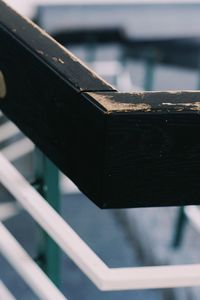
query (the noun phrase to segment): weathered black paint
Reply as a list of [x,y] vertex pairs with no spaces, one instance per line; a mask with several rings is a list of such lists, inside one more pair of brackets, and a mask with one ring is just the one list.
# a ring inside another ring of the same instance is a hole
[[71,178],[90,199],[102,208],[117,207],[133,207],[196,204],[200,204],[200,185],[198,176],[200,171],[200,92],[161,92],[124,94],[119,93],[82,64],[72,55],[46,34],[30,22],[24,19],[0,1],[0,69],[4,74],[7,86],[7,94],[5,98],[0,100],[0,107],[5,114],[18,125],[21,130],[67,175]]
[[104,106],[107,117],[106,138],[106,151],[103,206],[120,207],[161,206],[190,204],[199,203],[200,194],[199,191],[198,174],[200,169],[200,140],[199,136],[200,126],[200,92],[153,92],[149,93],[144,93],[123,94],[117,93],[88,93],[99,103],[100,107]]

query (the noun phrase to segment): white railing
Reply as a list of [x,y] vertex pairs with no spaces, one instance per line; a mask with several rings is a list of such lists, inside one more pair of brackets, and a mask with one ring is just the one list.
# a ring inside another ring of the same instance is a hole
[[[8,159],[13,160],[33,151],[34,145],[29,141],[23,139],[19,142],[31,145],[28,151],[24,151],[21,156],[16,150],[20,148],[15,144],[4,148],[0,155],[0,182],[13,196],[17,201],[18,204],[4,204],[4,217],[14,215],[17,210],[23,207],[60,247],[88,277],[100,290],[109,291],[155,288],[164,288],[194,286],[200,285],[200,264],[172,266],[143,267],[123,268],[109,268],[88,246],[51,206],[46,201],[27,181],[15,168]],[[0,253],[10,262],[10,263],[37,295],[41,299],[66,299],[25,251],[0,221]],[[198,208],[194,206],[186,209],[186,214],[195,224],[194,220],[199,214]],[[3,128],[9,129],[3,139],[12,137],[18,132],[12,125]],[[9,299],[9,294],[2,282],[0,285],[0,293],[7,293],[7,299]],[[9,147],[13,147],[12,151],[8,151]],[[3,216],[0,215],[0,220],[4,220]],[[200,228],[200,222],[195,226]],[[10,154],[16,152],[15,156]]]
[[[24,280],[40,299],[47,300],[66,300],[66,299],[39,267],[37,265],[21,246],[0,221],[0,237],[1,235],[0,244],[0,249],[2,254],[12,266]],[[4,298],[1,299],[4,300]]]
[[7,288],[1,280],[0,281],[0,299],[5,300],[16,300],[15,298]]
[[[86,244],[62,218],[41,196],[26,180],[11,164],[1,153],[0,156],[0,181],[6,188],[16,199],[20,204],[60,247],[77,265],[90,279],[100,290],[122,290],[135,289],[158,288],[189,286],[200,285],[200,265],[165,266],[154,267],[128,268],[109,268]],[[10,255],[14,255],[11,250]]]

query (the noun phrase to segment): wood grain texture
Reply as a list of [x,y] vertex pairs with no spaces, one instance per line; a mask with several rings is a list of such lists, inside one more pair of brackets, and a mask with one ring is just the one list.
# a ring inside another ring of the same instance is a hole
[[99,104],[104,106],[107,117],[106,128],[106,154],[103,202],[103,207],[140,207],[197,204],[199,203],[200,196],[198,175],[200,170],[200,117],[199,110],[200,92],[159,92],[127,94],[113,93],[92,93],[92,98],[97,100]]
[[106,113],[123,112],[137,113],[138,112],[147,112],[151,113],[162,112],[160,113],[167,112],[171,113],[174,112],[189,112],[200,111],[200,91],[169,91],[165,92],[154,91],[150,92],[119,93],[113,92],[109,93],[103,92],[94,93],[92,92],[86,94],[91,97],[91,101],[94,101],[94,103],[99,105]]
[[0,0],[0,70],[3,74],[6,86],[6,96],[0,100],[0,108],[66,175],[70,177],[89,198],[100,207],[107,208],[200,204],[200,185],[198,176],[200,172],[200,91],[173,92],[119,93],[94,73],[34,24],[20,16]]
[[[0,107],[5,114],[66,174],[77,184],[79,188],[92,198],[94,194],[99,196],[100,192],[102,160],[96,158],[102,157],[104,142],[104,120],[102,111],[97,109],[86,96],[81,93],[82,91],[109,90],[113,89],[99,77],[77,60],[71,54],[45,33],[30,22],[21,17],[2,2],[0,0],[0,39],[1,43],[0,52],[0,69],[4,75],[7,88],[7,93],[5,98],[0,100]],[[54,57],[60,57],[64,63],[55,60]]]

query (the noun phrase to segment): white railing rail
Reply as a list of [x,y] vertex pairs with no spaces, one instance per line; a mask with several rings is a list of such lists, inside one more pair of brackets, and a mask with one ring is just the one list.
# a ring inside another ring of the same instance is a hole
[[11,293],[1,280],[0,281],[0,299],[7,300],[16,300],[16,299]]
[[[15,239],[0,221],[0,252],[21,276],[24,280],[39,298],[43,300],[67,300],[64,296],[56,287],[38,266]],[[3,297],[2,300],[6,300]],[[5,288],[4,291],[5,293]]]
[[[124,290],[135,289],[158,288],[164,288],[190,286],[195,286],[200,285],[200,265],[159,266],[157,267],[109,268],[86,244],[62,218],[41,196],[12,165],[1,153],[0,156],[0,181],[17,200],[20,204],[49,235],[59,246],[77,265],[90,279],[100,290]],[[12,250],[10,254],[12,256]]]
[[[19,130],[12,122],[8,121],[6,122],[5,123],[1,125],[0,130],[0,143],[1,143],[9,139],[10,138],[14,137],[17,134],[21,132]],[[0,116],[1,118],[1,114]]]

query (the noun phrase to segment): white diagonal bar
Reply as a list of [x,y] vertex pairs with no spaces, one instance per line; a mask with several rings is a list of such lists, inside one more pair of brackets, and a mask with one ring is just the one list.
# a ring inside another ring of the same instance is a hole
[[20,132],[19,129],[11,122],[9,121],[5,123],[0,126],[0,143],[8,139],[13,137]]
[[6,228],[0,221],[0,251],[3,255],[14,268],[21,276],[24,280],[39,298],[43,300],[67,300],[64,296],[50,280],[32,259],[21,246]]
[[8,160],[13,161],[14,161],[30,153],[34,150],[34,145],[28,138],[24,138],[20,140],[16,142],[15,142],[8,146],[3,148],[1,151],[2,153]]
[[16,300],[16,299],[11,293],[1,280],[0,281],[0,299],[5,300]]
[[194,205],[190,206],[185,206],[184,209],[185,214],[191,223],[194,228],[199,232],[200,232],[200,208],[198,206]]
[[22,175],[11,165],[9,161],[0,154],[0,180],[3,184],[11,193],[48,234],[53,238],[60,247],[79,267],[101,290],[123,290],[136,289],[159,288],[181,287],[188,286],[195,286],[200,285],[200,264],[171,266],[120,268],[109,268],[86,244],[74,231],[54,210],[28,183]]
[[21,211],[21,207],[17,204],[19,203],[12,202],[8,202],[6,203],[1,203],[0,206],[0,221],[4,221],[17,215]]
[[98,285],[99,283],[99,277],[107,271],[107,267],[100,259],[79,237],[74,231],[59,215],[25,179],[0,152],[0,181],[18,201],[24,209],[28,211],[29,213],[40,225],[56,242],[61,248],[79,267],[90,279]]

